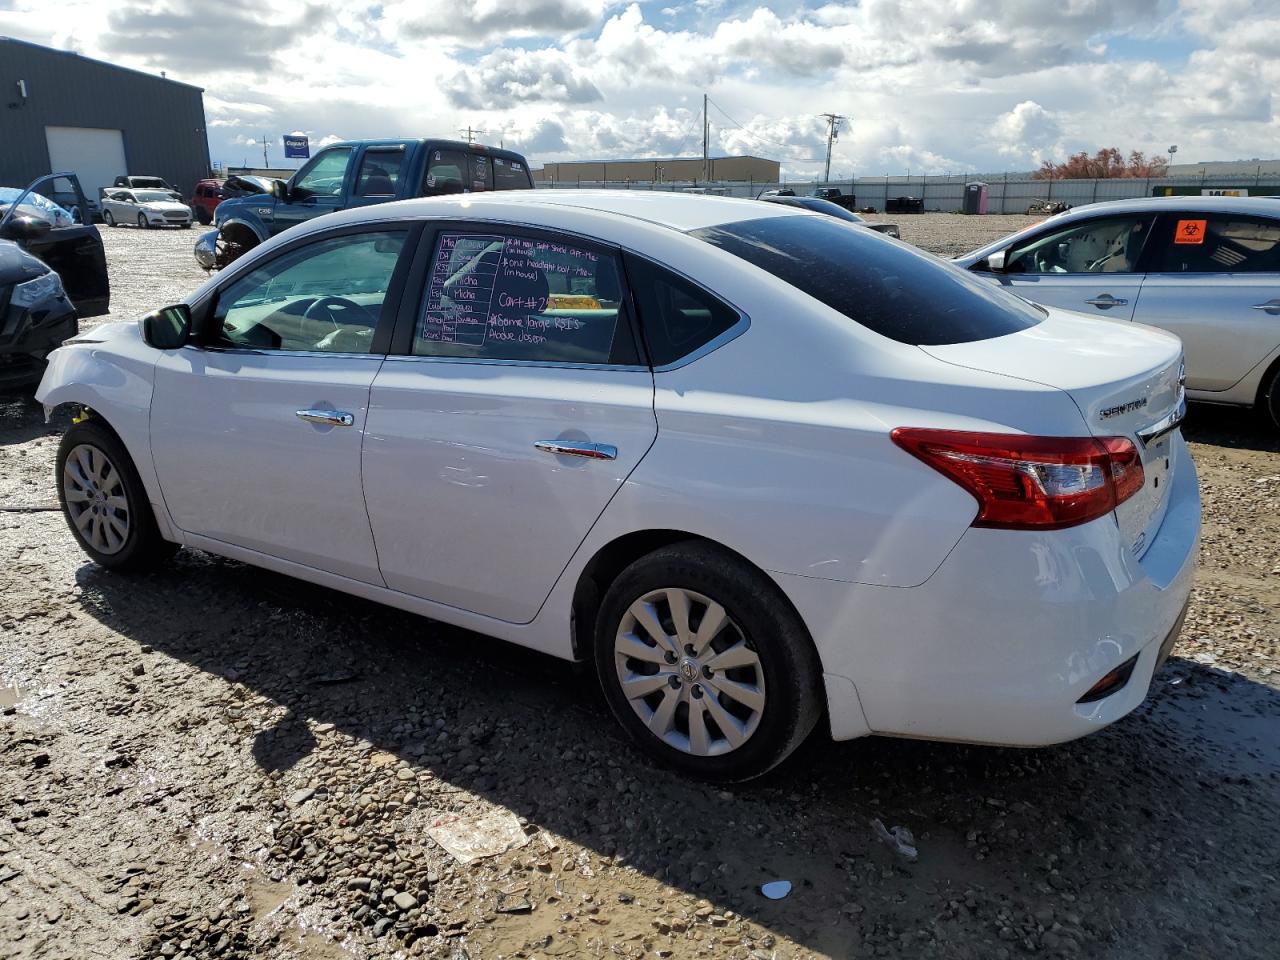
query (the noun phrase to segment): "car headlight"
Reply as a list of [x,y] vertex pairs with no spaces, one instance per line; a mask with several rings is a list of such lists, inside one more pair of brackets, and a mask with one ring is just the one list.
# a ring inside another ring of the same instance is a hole
[[25,308],[30,308],[42,301],[51,298],[57,298],[65,296],[60,278],[57,273],[51,271],[43,275],[15,286],[10,301],[10,305]]

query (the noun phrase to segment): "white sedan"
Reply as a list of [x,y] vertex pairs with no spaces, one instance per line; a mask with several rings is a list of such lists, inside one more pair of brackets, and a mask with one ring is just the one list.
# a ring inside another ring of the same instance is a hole
[[1121,321],[1135,321],[1160,327],[1180,336],[1186,351],[1186,385],[1190,399],[1260,409],[1280,428],[1280,199],[1269,197],[1173,196],[1097,203],[1079,207],[957,258],[956,263],[1033,301]]
[[137,321],[104,325],[54,353],[37,395],[48,411],[68,404],[82,412],[59,446],[56,487],[72,532],[90,558],[110,569],[136,568],[185,544],[561,656],[593,660],[614,715],[648,753],[695,776],[727,782],[759,775],[782,761],[819,725],[836,740],[878,734],[1034,746],[1073,739],[1121,718],[1141,702],[1182,621],[1196,562],[1200,512],[1196,472],[1178,428],[1184,410],[1179,341],[1166,333],[1041,310],[909,246],[832,218],[756,201],[630,192],[543,191],[416,199],[325,216],[267,241],[180,303]]
[[135,224],[140,228],[171,226],[190,228],[192,221],[192,209],[177,199],[172,191],[147,189],[128,189],[114,188],[104,192],[101,203],[103,220],[109,226],[113,227],[125,224]]

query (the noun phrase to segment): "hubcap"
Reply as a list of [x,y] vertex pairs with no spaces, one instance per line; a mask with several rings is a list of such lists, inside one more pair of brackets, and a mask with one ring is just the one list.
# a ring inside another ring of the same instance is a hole
[[720,756],[742,747],[756,731],[765,707],[764,673],[758,655],[740,628],[717,602],[697,593],[679,588],[663,588],[640,597],[626,610],[615,638],[615,666],[620,685],[633,710],[653,734],[672,747],[695,756]]
[[130,521],[130,512],[120,473],[101,449],[82,443],[71,450],[63,467],[63,489],[68,515],[84,539],[99,553],[113,555],[123,548],[128,537]]

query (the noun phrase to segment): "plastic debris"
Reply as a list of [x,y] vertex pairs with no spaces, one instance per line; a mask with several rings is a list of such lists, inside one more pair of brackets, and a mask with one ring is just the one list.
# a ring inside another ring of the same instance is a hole
[[871,824],[874,835],[882,842],[894,850],[908,861],[914,863],[918,858],[918,853],[912,833],[907,828],[900,826],[895,826],[890,830],[885,828],[884,824],[878,819],[872,819]]
[[486,857],[498,855],[525,845],[529,840],[515,815],[507,811],[497,811],[477,817],[462,819],[454,815],[447,815],[437,818],[427,830],[428,835],[459,862],[465,865]]
[[762,895],[771,900],[779,900],[788,896],[792,890],[792,883],[787,880],[776,880],[764,884],[759,888]]

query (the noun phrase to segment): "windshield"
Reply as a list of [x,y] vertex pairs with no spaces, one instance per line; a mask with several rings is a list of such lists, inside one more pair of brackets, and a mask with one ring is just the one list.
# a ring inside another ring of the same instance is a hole
[[[16,216],[30,216],[50,221],[55,226],[70,226],[74,222],[70,213],[52,201],[38,193],[26,193],[16,212]],[[21,189],[10,187],[0,187],[0,213],[4,212],[25,192]]]
[[897,341],[915,345],[936,345],[977,341],[1021,331],[1040,322],[1044,314],[1030,304],[931,255],[904,244],[889,241],[870,230],[825,217],[774,216],[694,230],[691,234],[768,272],[877,333]]
[[132,193],[138,202],[147,202],[166,201],[174,199],[173,194],[165,190],[136,190]]

